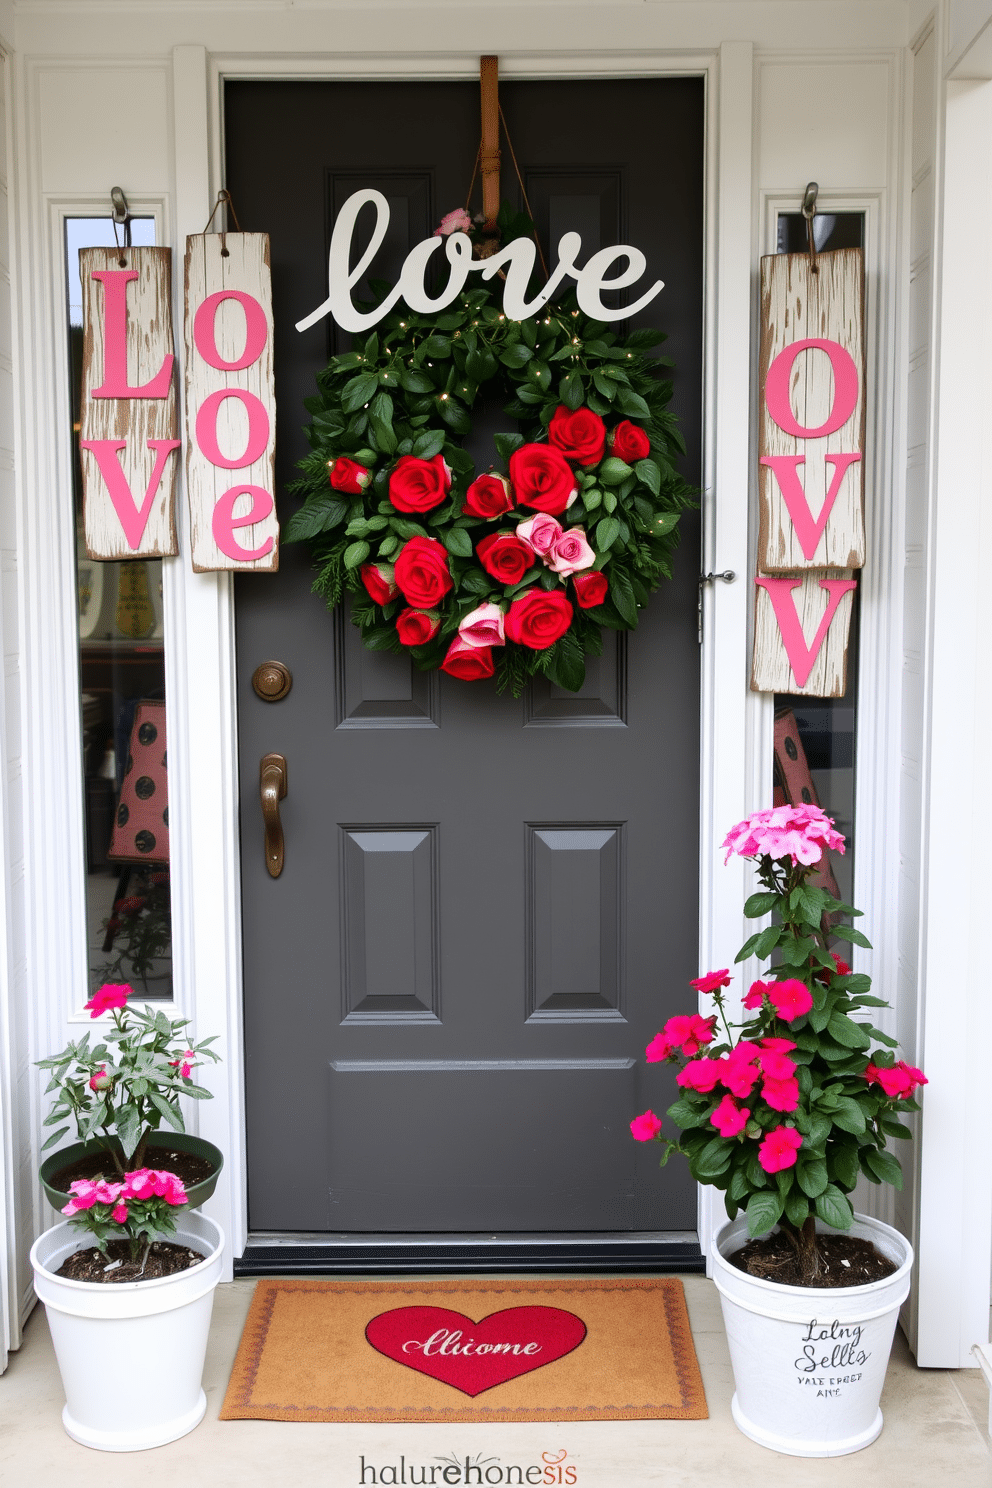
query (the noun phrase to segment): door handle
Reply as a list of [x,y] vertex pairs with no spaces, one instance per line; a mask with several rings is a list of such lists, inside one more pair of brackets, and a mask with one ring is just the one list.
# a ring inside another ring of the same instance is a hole
[[281,874],[284,864],[284,838],[279,803],[287,794],[287,765],[285,757],[277,753],[267,753],[261,758],[259,779],[261,807],[265,828],[265,865],[270,876],[276,878]]

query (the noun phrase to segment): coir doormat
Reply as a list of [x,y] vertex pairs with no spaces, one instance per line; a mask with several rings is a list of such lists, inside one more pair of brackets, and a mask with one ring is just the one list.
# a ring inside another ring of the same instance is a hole
[[680,1280],[664,1280],[368,1282],[276,1279],[257,1283],[220,1418],[319,1422],[508,1422],[630,1419],[704,1419],[708,1414]]

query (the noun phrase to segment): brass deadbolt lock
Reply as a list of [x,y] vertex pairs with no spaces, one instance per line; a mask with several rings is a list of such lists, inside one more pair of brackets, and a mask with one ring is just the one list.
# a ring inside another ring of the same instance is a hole
[[265,661],[258,666],[252,676],[252,686],[257,696],[265,702],[277,702],[284,698],[291,689],[293,680],[291,672],[283,663],[276,661]]

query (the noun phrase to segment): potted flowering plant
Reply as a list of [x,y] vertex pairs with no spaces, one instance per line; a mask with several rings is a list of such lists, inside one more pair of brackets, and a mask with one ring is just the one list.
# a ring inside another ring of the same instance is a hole
[[184,1171],[190,1207],[200,1206],[213,1192],[224,1161],[215,1145],[187,1133],[179,1098],[210,1099],[211,1093],[194,1083],[192,1071],[207,1060],[216,1061],[212,1037],[193,1044],[186,1032],[190,1020],[168,1018],[162,1010],[128,1005],[133,989],[125,984],[103,984],[85,1006],[93,1018],[111,1014],[100,1041],[91,1045],[89,1032],[52,1057],[37,1062],[52,1074],[45,1092],[56,1097],[43,1125],[57,1127],[41,1150],[56,1146],[75,1124],[77,1143],[55,1152],[41,1164],[41,1178],[48,1199],[56,1209],[63,1209],[73,1178],[121,1177],[143,1167],[154,1152],[163,1166],[177,1162]]
[[45,1306],[66,1397],[62,1420],[68,1435],[88,1446],[109,1451],[133,1451],[164,1444],[195,1428],[207,1408],[201,1380],[214,1291],[221,1275],[224,1241],[219,1225],[198,1212],[189,1212],[183,1182],[170,1172],[143,1168],[126,1172],[121,1182],[76,1179],[62,1212],[68,1218],[41,1234],[30,1254],[36,1293]]
[[695,1179],[722,1189],[730,1222],[715,1237],[713,1264],[724,1310],[737,1385],[733,1409],[738,1426],[753,1439],[795,1456],[837,1455],[866,1446],[882,1429],[878,1401],[899,1305],[908,1293],[912,1251],[907,1241],[890,1227],[854,1212],[849,1197],[860,1177],[901,1187],[903,1173],[887,1142],[912,1135],[901,1117],[920,1108],[913,1095],[927,1081],[921,1071],[895,1057],[896,1041],[862,1015],[885,1004],[830,946],[823,927],[829,915],[833,938],[870,949],[863,933],[833,918],[860,914],[810,882],[826,849],[844,851],[844,840],[818,806],[799,805],[758,812],[730,830],[723,847],[754,862],[761,887],[743,906],[748,917],[773,919],[748,939],[735,960],[774,958],[766,978],[753,982],[743,999],[744,1021],[736,1025],[727,1018],[728,968],[707,974],[691,984],[717,1011],[675,1016],[646,1048],[647,1061],[677,1064],[680,1095],[667,1114],[681,1133],[677,1140],[662,1135],[662,1121],[649,1109],[630,1124],[635,1139],[662,1144],[662,1167],[676,1151],[685,1156]]

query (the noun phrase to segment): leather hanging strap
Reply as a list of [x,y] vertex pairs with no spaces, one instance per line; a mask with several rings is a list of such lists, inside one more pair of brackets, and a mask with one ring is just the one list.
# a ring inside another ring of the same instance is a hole
[[480,57],[481,125],[481,142],[480,163],[481,169],[484,225],[483,230],[488,234],[495,234],[500,201],[499,103],[498,98],[498,56],[490,55]]

